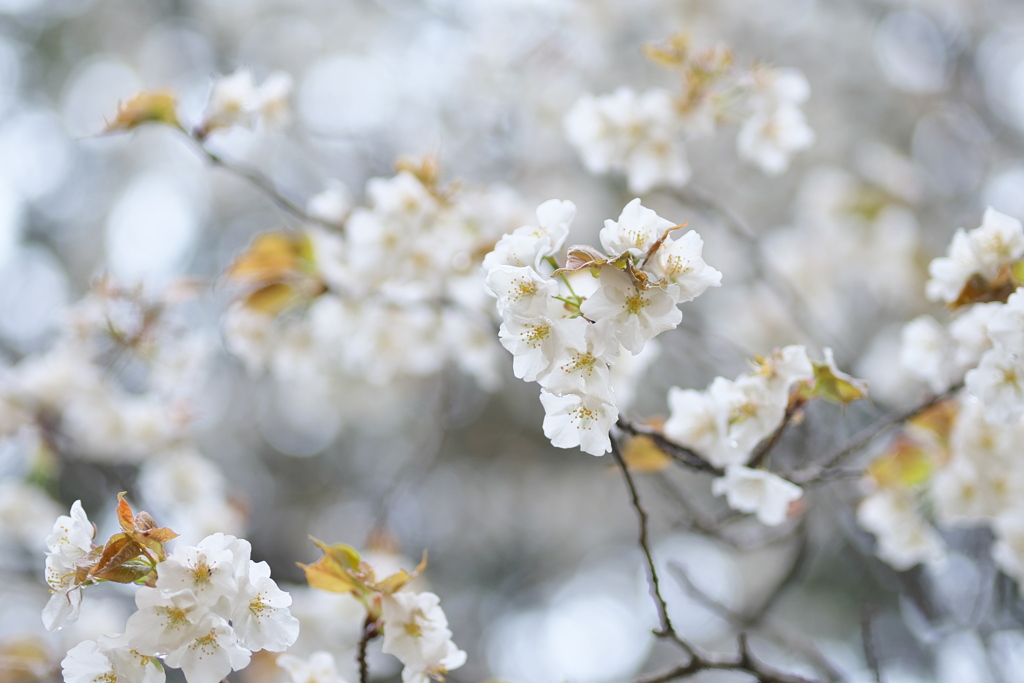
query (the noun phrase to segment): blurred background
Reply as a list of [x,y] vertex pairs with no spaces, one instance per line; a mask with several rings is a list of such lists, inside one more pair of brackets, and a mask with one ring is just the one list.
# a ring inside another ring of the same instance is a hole
[[[742,373],[750,356],[790,342],[834,347],[840,367],[871,381],[872,401],[845,409],[815,406],[779,446],[778,463],[796,467],[812,462],[881,414],[914,403],[928,390],[898,366],[902,323],[935,307],[923,299],[928,264],[958,227],[975,227],[986,205],[1024,219],[1024,6],[1012,0],[636,0],[630,3],[599,0],[151,0],[0,0],[0,392],[0,544],[0,681],[60,681],[59,661],[79,639],[121,630],[133,603],[116,585],[90,590],[79,625],[48,635],[38,617],[47,595],[42,576],[43,540],[53,520],[79,498],[103,532],[110,529],[118,490],[194,542],[217,529],[247,537],[279,582],[304,583],[296,564],[317,558],[308,536],[368,549],[385,566],[414,566],[425,548],[431,560],[421,584],[439,594],[467,663],[450,680],[617,682],[676,663],[676,653],[650,635],[656,623],[626,488],[611,460],[553,448],[542,434],[537,388],[512,377],[510,357],[492,340],[500,382],[481,382],[450,362],[430,372],[375,378],[342,373],[326,394],[282,370],[253,372],[223,345],[224,312],[234,296],[222,273],[259,233],[300,225],[251,184],[214,164],[172,128],[148,125],[123,136],[100,135],[121,101],[146,88],[176,91],[182,120],[199,121],[215,78],[246,66],[259,82],[277,70],[292,75],[290,122],[272,129],[233,129],[210,136],[209,149],[260,172],[300,207],[326,189],[344,187],[354,205],[365,204],[368,179],[393,176],[397,158],[435,157],[444,183],[515,193],[508,230],[531,220],[533,208],[548,198],[572,199],[579,211],[569,243],[597,243],[597,230],[633,197],[622,178],[588,175],[563,133],[563,116],[583,94],[675,86],[674,76],[645,59],[641,46],[684,30],[698,46],[730,45],[739,64],[765,63],[801,69],[812,87],[805,111],[817,141],[776,178],[740,163],[734,149],[735,125],[686,143],[694,180],[681,191],[651,191],[644,204],[702,234],[705,260],[723,272],[723,285],[685,307],[683,325],[660,339],[661,356],[637,378],[630,419],[664,415],[669,386],[701,388],[716,376]],[[888,681],[1024,681],[1024,614],[1015,583],[997,572],[987,553],[992,537],[984,528],[946,533],[952,552],[944,565],[897,573],[872,555],[872,538],[853,522],[859,483],[848,479],[807,490],[804,515],[777,530],[731,515],[701,475],[675,469],[636,475],[649,512],[668,603],[680,634],[710,648],[732,649],[738,629],[748,631],[758,656],[787,671],[840,680],[873,680],[872,659]],[[162,417],[184,409],[190,418],[155,452],[93,443],[100,409],[58,397],[60,425],[23,415],[12,396],[47,384],[56,395],[86,381],[143,400]],[[104,329],[119,310],[138,324],[150,308],[169,318],[160,341],[185,359],[141,370],[123,356],[92,353],[88,372],[55,370],[54,352]],[[296,653],[330,649],[353,681],[360,618],[351,604],[295,587],[295,612],[304,622]],[[237,681],[284,681],[268,660],[257,659]],[[399,663],[378,653],[370,663],[374,677],[396,679]],[[741,217],[757,239],[739,239],[720,207]],[[217,500],[198,521],[174,507]],[[97,295],[94,282],[104,273],[123,290]],[[797,293],[787,297],[765,284],[765,271]],[[743,674],[709,673],[694,680],[748,680]]]

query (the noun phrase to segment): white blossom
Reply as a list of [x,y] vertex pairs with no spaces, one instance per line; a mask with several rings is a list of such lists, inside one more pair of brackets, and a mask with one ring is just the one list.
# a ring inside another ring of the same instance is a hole
[[926,293],[929,300],[951,303],[957,301],[966,284],[979,269],[980,265],[967,233],[962,229],[958,229],[954,234],[946,257],[935,258],[929,265],[930,278],[926,285]]
[[958,372],[952,360],[955,352],[952,342],[943,326],[931,316],[924,315],[917,318],[905,325],[901,333],[900,362],[914,377],[927,383],[932,390],[937,393],[945,390],[956,380]]
[[725,495],[730,508],[743,512],[756,514],[759,521],[766,525],[777,526],[783,523],[787,517],[790,503],[802,497],[802,489],[795,484],[764,470],[748,468],[740,465],[729,465],[725,471],[725,476],[714,480],[712,484],[712,490],[715,495]]
[[899,570],[909,569],[917,564],[937,562],[945,556],[945,547],[937,532],[920,516],[909,493],[888,489],[880,489],[863,499],[857,509],[857,521],[862,527],[876,536],[877,541],[876,554],[884,561]]
[[210,614],[207,607],[201,605],[192,590],[182,590],[174,592],[144,586],[138,589],[135,599],[138,610],[128,618],[125,632],[131,647],[144,655],[162,655],[178,649],[200,635],[206,617]]
[[[1010,296],[1005,305],[996,303],[986,304],[978,304],[971,307],[969,314],[977,310],[988,313],[984,328],[989,340],[1008,352],[1019,355],[1024,355],[1024,292],[1018,290]],[[976,345],[984,351],[983,344]]]
[[729,455],[730,451],[723,448],[726,427],[717,403],[709,392],[671,387],[668,394],[669,416],[663,428],[665,436],[676,443],[694,449],[717,466],[740,463]]
[[77,580],[78,562],[90,552],[95,531],[79,501],[75,501],[70,511],[70,516],[59,516],[46,540],[48,551],[45,563],[45,578],[51,589],[51,596],[43,610],[42,616],[44,625],[49,631],[75,622],[79,616],[82,598],[82,589]]
[[543,277],[531,267],[520,267],[505,265],[499,265],[491,269],[487,274],[485,283],[489,289],[497,298],[497,306],[500,313],[508,312],[525,319],[545,316],[552,305],[551,298],[558,295],[559,289],[557,282]]
[[581,305],[582,314],[593,321],[607,321],[615,330],[621,345],[635,355],[641,351],[646,341],[669,329],[674,329],[681,322],[682,314],[676,305],[676,298],[673,293],[657,287],[644,290],[638,287],[624,272],[612,267],[603,267],[600,276],[600,288]]
[[979,274],[989,280],[995,279],[1002,268],[1024,256],[1024,227],[1020,221],[1010,216],[1001,213],[990,207],[984,212],[981,226],[968,234],[970,247],[975,257]]
[[526,381],[534,381],[557,361],[566,345],[565,337],[582,336],[582,332],[590,323],[581,318],[561,318],[545,317],[523,318],[513,315],[505,315],[505,322],[499,327],[499,338],[502,345],[513,354],[513,369],[515,376]]
[[384,623],[384,639],[382,651],[397,657],[404,664],[403,683],[425,680],[431,674],[442,675],[463,665],[466,660],[466,653],[458,649],[453,643],[446,616],[441,608],[439,597],[432,593],[415,593],[406,591],[382,596],[382,615]]
[[502,237],[491,252],[484,257],[482,265],[486,273],[500,265],[523,267],[528,266],[539,270],[542,260],[557,253],[562,247],[576,213],[576,206],[570,201],[551,199],[541,204],[536,211],[537,225],[525,225]]
[[69,650],[61,663],[65,683],[163,683],[166,677],[163,669],[153,658],[142,655],[130,649],[123,634],[115,636],[103,636],[96,640],[85,640]]
[[563,325],[560,340],[562,345],[548,370],[538,376],[538,381],[549,393],[562,394],[578,394],[612,403],[615,399],[610,380],[609,365],[614,362],[619,346],[609,326],[603,323],[586,323],[582,325]]
[[299,635],[299,621],[289,613],[288,607],[292,601],[288,593],[281,590],[270,576],[270,569],[266,562],[250,563],[230,613],[230,621],[241,645],[253,651],[264,649],[275,652],[283,651],[292,645]]
[[324,651],[316,651],[307,660],[291,655],[280,655],[276,661],[277,665],[289,673],[290,683],[347,683],[338,673],[333,655]]
[[540,399],[546,413],[543,423],[544,434],[556,448],[572,448],[578,446],[585,452],[595,455],[601,455],[611,450],[609,432],[618,417],[618,411],[614,404],[609,404],[597,398],[573,394],[559,395],[552,394],[542,389]]
[[196,625],[187,641],[175,650],[167,654],[165,661],[170,666],[182,669],[188,683],[220,683],[231,671],[244,669],[250,662],[251,652],[240,645],[232,628],[226,621],[211,614]]
[[769,175],[777,175],[788,169],[792,154],[812,146],[816,137],[814,131],[810,128],[802,111],[794,106],[781,106],[769,111],[757,111],[742,124],[737,139],[737,149],[740,157],[756,165]]
[[255,96],[255,107],[260,119],[265,126],[274,127],[282,127],[288,125],[292,119],[292,114],[289,99],[293,84],[293,78],[287,73],[280,70],[270,73],[257,90]]
[[705,263],[702,257],[703,241],[698,233],[691,230],[678,239],[669,238],[660,247],[650,262],[644,264],[644,270],[651,272],[657,277],[665,280],[679,288],[676,298],[677,304],[691,301],[711,287],[721,286],[722,273]]
[[[1018,338],[1019,349],[1024,351],[1024,317],[1013,307],[996,302],[973,304],[951,321],[948,327],[949,336],[955,345],[954,360],[956,366],[963,371],[976,365],[986,351],[992,348],[994,338],[992,334],[992,323],[996,324],[997,336],[1005,336],[1001,342],[1005,348],[1014,348],[1006,345]],[[1024,303],[1024,297],[1017,297],[1017,305]]]
[[197,601],[204,606],[213,606],[223,598],[230,600],[239,592],[239,575],[243,574],[249,561],[250,549],[248,541],[220,533],[216,533],[204,539],[196,546],[178,546],[161,565],[156,587],[165,591],[179,591],[185,589],[192,591]]
[[675,227],[672,222],[659,216],[652,209],[642,206],[640,198],[635,198],[624,207],[617,221],[606,219],[599,236],[602,246],[609,257],[616,258],[625,252],[635,257],[644,257],[651,246],[670,228]]
[[208,132],[217,129],[237,126],[251,128],[255,125],[259,102],[259,95],[251,71],[243,68],[230,75],[221,77],[214,82],[203,120],[203,129]]
[[632,193],[643,194],[658,186],[681,187],[689,181],[692,174],[681,138],[680,119],[671,93],[665,90],[651,90],[639,95],[629,88],[620,88],[612,94],[599,97],[588,95],[580,99],[565,116],[564,125],[567,138],[578,151],[586,168],[594,174],[626,173]]
[[1007,352],[1000,348],[994,348],[984,354],[978,366],[965,375],[965,386],[969,392],[980,399],[985,406],[988,419],[999,424],[1009,424],[1019,421],[1024,412],[1024,364],[1019,356]]
[[76,500],[70,510],[70,516],[61,515],[57,519],[50,534],[45,539],[47,547],[50,552],[56,551],[63,546],[70,546],[88,553],[92,546],[92,540],[95,534],[95,528],[89,519],[83,508],[80,500]]

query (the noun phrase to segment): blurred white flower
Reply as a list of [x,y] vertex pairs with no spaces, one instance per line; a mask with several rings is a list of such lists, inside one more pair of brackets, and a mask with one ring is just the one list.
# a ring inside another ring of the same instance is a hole
[[608,95],[597,97],[586,95],[578,101],[565,116],[564,125],[567,138],[580,154],[587,169],[594,174],[626,173],[631,192],[643,195],[658,186],[681,187],[689,181],[692,173],[681,138],[680,120],[672,94],[666,90],[651,90],[638,95],[632,89],[623,87]]
[[777,526],[783,523],[787,517],[790,503],[802,497],[802,489],[795,484],[764,470],[748,468],[740,465],[729,465],[725,471],[725,476],[714,480],[712,484],[712,491],[716,496],[725,495],[730,507],[741,512],[756,514],[759,521],[768,526]]

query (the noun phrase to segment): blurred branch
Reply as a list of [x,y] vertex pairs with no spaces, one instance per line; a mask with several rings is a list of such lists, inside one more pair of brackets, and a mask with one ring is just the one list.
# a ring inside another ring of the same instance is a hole
[[694,655],[690,662],[650,677],[638,679],[635,683],[663,683],[689,677],[702,671],[713,670],[742,671],[751,674],[761,683],[816,683],[815,679],[810,679],[776,670],[755,657],[749,649],[746,636],[742,633],[738,637],[739,652],[734,655],[720,655],[704,654]]
[[757,468],[776,446],[780,440],[782,435],[796,414],[804,406],[804,401],[798,400],[787,406],[783,419],[779,426],[775,429],[769,437],[761,442],[755,450],[746,466],[752,468]]
[[341,226],[318,218],[311,215],[296,203],[285,196],[268,176],[256,169],[225,158],[209,149],[203,140],[183,131],[199,154],[204,157],[213,165],[219,167],[248,182],[281,209],[296,218],[306,223],[316,224],[333,231],[339,230]]
[[798,484],[812,484],[853,475],[850,470],[842,470],[838,468],[845,460],[865,447],[883,432],[892,427],[898,426],[912,419],[924,411],[954,395],[964,386],[962,380],[942,393],[937,394],[906,410],[895,412],[878,420],[855,435],[849,442],[829,456],[820,465],[793,473],[786,477]]
[[[754,255],[751,264],[753,274],[769,288],[786,308],[799,331],[806,341],[815,341],[816,337],[810,330],[825,330],[824,326],[817,321],[804,300],[785,278],[781,277],[770,268],[766,262],[759,237],[743,218],[708,192],[690,185],[676,192],[676,197],[685,204],[704,212],[716,214],[723,222],[730,233],[747,243]],[[841,348],[841,343],[835,333],[829,332],[829,345]]]
[[670,565],[670,569],[692,599],[728,622],[733,628],[743,631],[753,628],[760,634],[780,647],[795,652],[820,671],[830,683],[843,680],[843,674],[814,646],[813,642],[798,639],[767,622],[767,613],[787,586],[791,585],[806,557],[807,537],[803,535],[798,549],[787,573],[759,608],[752,614],[744,614],[733,610],[712,597],[695,585],[681,565],[677,564]]
[[627,466],[616,438],[611,436],[612,455],[621,470],[630,494],[631,503],[637,514],[639,525],[639,544],[646,561],[651,592],[658,615],[660,629],[654,633],[657,637],[669,640],[689,655],[688,663],[648,678],[641,679],[636,683],[662,683],[690,676],[704,670],[732,670],[750,673],[763,683],[815,683],[814,681],[774,670],[753,656],[748,647],[746,635],[742,633],[738,636],[739,653],[735,655],[721,655],[703,652],[696,646],[681,638],[675,630],[668,613],[667,605],[661,591],[659,578],[649,541],[649,516],[642,504],[633,478]]
[[863,648],[866,662],[873,676],[876,683],[883,683],[880,665],[875,647],[872,626],[874,615],[872,608],[865,608],[862,614],[861,627]]

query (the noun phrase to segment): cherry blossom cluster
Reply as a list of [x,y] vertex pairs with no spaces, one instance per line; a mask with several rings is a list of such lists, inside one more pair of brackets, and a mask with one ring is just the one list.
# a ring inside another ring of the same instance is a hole
[[[220,468],[192,446],[191,425],[210,355],[210,335],[187,329],[181,310],[193,296],[192,285],[177,283],[155,297],[138,287],[125,287],[104,276],[96,281],[88,294],[66,312],[59,337],[48,351],[27,357],[0,372],[0,446],[13,455],[0,472],[0,484],[7,492],[0,506],[13,512],[5,520],[17,520],[30,508],[48,516],[56,514],[48,497],[34,483],[52,478],[56,461],[80,459],[93,462],[127,464],[139,467],[141,493],[156,504],[156,510],[187,532],[212,531],[211,523],[221,529],[240,530],[244,517],[230,501]],[[168,476],[174,471],[184,472],[186,476]]]
[[1024,253],[1024,228],[1019,221],[990,208],[985,212],[981,226],[968,232],[961,229],[955,234],[947,256],[934,259],[929,268],[931,278],[927,284],[928,296],[958,310],[956,316],[946,327],[931,316],[921,316],[904,327],[901,361],[913,375],[928,384],[933,391],[940,392],[964,378],[969,393],[984,405],[989,420],[1008,426],[1019,422],[1024,412],[1024,366],[1019,352],[1024,349],[1023,298],[1016,290],[1024,272],[1020,260]]
[[810,146],[816,138],[799,106],[809,97],[810,88],[806,79],[797,69],[777,69],[758,64],[746,70],[736,67],[732,52],[721,47],[695,51],[685,36],[675,36],[666,46],[650,46],[648,53],[652,60],[677,72],[682,86],[677,92],[660,88],[638,93],[624,86],[607,96],[584,95],[565,116],[565,131],[570,142],[578,151],[586,168],[593,174],[625,173],[631,191],[640,195],[658,187],[683,187],[693,174],[685,150],[686,139],[712,135],[721,122],[737,121],[740,125],[736,146],[740,157],[774,176],[788,169],[791,155]]
[[625,206],[617,221],[608,219],[599,235],[604,252],[588,246],[570,247],[565,268],[558,269],[554,255],[560,252],[576,212],[573,202],[550,200],[537,207],[537,224],[524,226],[502,238],[484,260],[487,286],[494,295],[503,321],[498,334],[502,343],[513,356],[513,372],[518,378],[541,384],[541,401],[545,409],[544,432],[556,448],[578,447],[596,456],[610,451],[609,431],[619,415],[611,369],[622,351],[638,356],[653,337],[678,325],[683,315],[677,305],[693,300],[709,287],[720,285],[721,274],[702,260],[703,241],[693,230],[676,239],[669,234],[680,227],[661,217],[635,199]]
[[77,456],[107,462],[135,462],[180,440],[190,420],[188,400],[203,367],[207,348],[202,335],[188,332],[174,314],[183,292],[170,290],[159,297],[150,297],[140,289],[122,287],[103,277],[81,302],[67,312],[61,336],[47,353],[29,356],[0,375],[0,438],[20,437],[50,443],[65,439],[73,443]]
[[[792,221],[763,235],[761,241],[767,266],[785,278],[806,305],[816,324],[837,335],[854,334],[864,326],[859,311],[845,304],[849,297],[865,295],[898,311],[906,310],[920,302],[922,284],[919,265],[921,245],[920,229],[910,205],[920,194],[915,183],[907,178],[912,172],[909,161],[888,148],[876,145],[869,147],[860,154],[860,172],[856,174],[836,167],[817,167],[805,176],[796,199]],[[751,290],[736,297],[736,312],[728,318],[756,315],[759,307],[750,305],[751,296],[758,297],[756,282]],[[777,318],[776,306],[760,314]]]
[[[382,652],[396,657],[403,665],[402,683],[426,683],[431,679],[442,681],[448,672],[462,666],[466,661],[466,653],[456,646],[438,595],[430,592],[414,592],[406,586],[426,567],[426,557],[412,574],[402,570],[378,579],[375,569],[350,546],[339,544],[331,546],[316,542],[325,555],[313,565],[303,565],[310,586],[330,592],[351,595],[362,604],[366,612],[363,643],[383,634]],[[278,664],[290,673],[293,683],[310,683],[311,679],[323,683],[338,681],[333,659],[329,653],[316,652],[306,661],[288,655],[280,659]],[[324,679],[312,677],[318,672],[324,672]]]
[[1018,494],[1024,484],[1024,473],[1016,455],[1024,414],[1024,367],[1020,360],[1024,345],[1024,297],[1018,289],[1024,252],[1024,227],[1020,222],[989,207],[978,229],[956,231],[947,255],[931,261],[927,295],[955,309],[955,315],[946,326],[930,315],[916,318],[904,327],[901,360],[907,371],[937,393],[963,386],[953,397],[916,419],[869,467],[866,483],[869,493],[858,507],[859,524],[876,535],[878,556],[899,570],[945,557],[945,544],[934,523],[942,527],[989,526],[997,537],[992,556],[1003,571],[1019,579],[1024,577],[1024,531]]
[[[315,384],[330,376],[382,385],[397,378],[430,376],[451,362],[475,378],[484,387],[493,389],[498,380],[496,344],[492,340],[489,300],[480,290],[477,273],[482,255],[523,215],[518,201],[509,190],[499,187],[483,190],[442,188],[430,163],[417,167],[407,165],[391,178],[371,178],[366,187],[368,205],[347,209],[337,190],[313,199],[311,211],[338,224],[337,232],[313,225],[301,235],[265,234],[228,270],[228,278],[242,287],[242,297],[226,312],[225,333],[228,346],[255,373],[268,366],[276,376]],[[280,243],[281,264],[269,264],[273,239]]]
[[673,387],[668,396],[670,414],[663,428],[664,435],[676,443],[692,449],[714,467],[723,470],[725,475],[713,481],[712,490],[716,496],[725,495],[729,506],[743,513],[754,513],[763,524],[777,526],[786,520],[790,504],[802,497],[801,487],[757,466],[762,455],[757,447],[784,425],[789,416],[812,396],[818,395],[843,403],[863,397],[867,386],[836,368],[831,349],[826,349],[824,363],[812,363],[804,346],[788,346],[768,356],[755,359],[755,370],[731,380],[719,376],[703,391]]
[[287,610],[292,598],[276,585],[265,562],[251,562],[249,542],[219,532],[204,539],[196,546],[178,545],[171,554],[166,553],[164,544],[178,535],[166,527],[159,528],[146,511],[134,515],[122,496],[117,509],[122,530],[101,546],[93,545],[95,529],[78,501],[72,507],[70,516],[59,516],[47,541],[46,578],[53,593],[43,613],[44,624],[51,630],[78,620],[84,587],[106,581],[141,585],[134,596],[138,610],[128,618],[124,632],[82,642],[70,650],[62,664],[66,683],[92,683],[98,680],[122,680],[152,683],[164,681],[163,665],[181,669],[189,683],[218,683],[231,671],[246,668],[254,651],[266,649],[277,653],[288,648],[297,639],[299,623]]
[[250,69],[242,68],[229,75],[214,80],[203,118],[195,134],[200,140],[214,131],[238,126],[251,129],[258,125],[266,127],[277,127],[287,125],[292,118],[289,101],[292,85],[291,75],[281,71],[273,72],[257,87]]
[[[252,72],[244,67],[229,75],[220,77],[213,82],[206,106],[200,120],[189,133],[202,142],[212,133],[238,127],[251,129],[259,125],[265,129],[287,125],[291,119],[290,97],[292,85],[292,77],[284,72],[275,72],[269,75],[260,86],[256,86]],[[107,123],[106,132],[128,131],[146,123],[162,123],[188,132],[179,118],[177,98],[173,93],[165,91],[143,91],[126,101],[120,103],[115,118]]]

